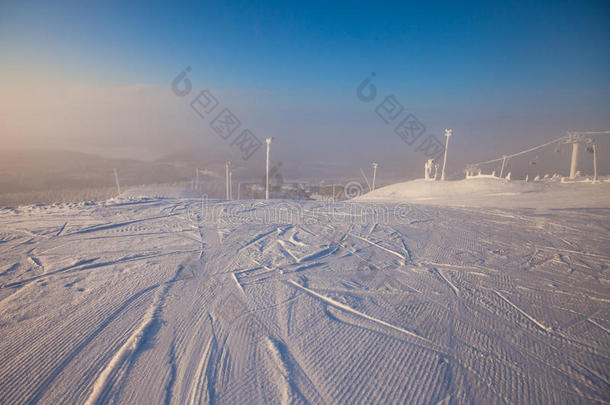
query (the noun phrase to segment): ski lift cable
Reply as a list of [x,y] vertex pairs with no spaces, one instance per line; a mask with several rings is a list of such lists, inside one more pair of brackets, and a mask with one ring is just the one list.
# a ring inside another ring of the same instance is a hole
[[569,139],[566,135],[562,137],[554,140],[537,146],[531,148],[520,152],[509,155],[506,155],[499,158],[473,164],[469,166],[478,166],[490,163],[502,161],[502,160],[518,156],[550,145],[556,143]]
[[610,135],[610,130],[606,130],[602,131],[573,131],[572,133],[576,135]]

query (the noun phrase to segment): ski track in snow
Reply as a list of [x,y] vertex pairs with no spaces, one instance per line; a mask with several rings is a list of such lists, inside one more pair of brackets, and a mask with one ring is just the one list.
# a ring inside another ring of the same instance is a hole
[[541,215],[534,211],[413,206],[399,223],[381,224],[364,214],[355,214],[343,203],[331,214],[318,202],[302,202],[305,223],[263,223],[260,219],[285,203],[273,201],[208,202],[219,216],[211,218],[198,211],[202,203],[195,199],[143,199],[131,198],[98,203],[24,207],[0,211],[0,403],[316,403],[610,403],[610,307],[609,284],[610,209],[551,210]]
[[164,287],[153,304],[145,314],[141,323],[137,329],[132,333],[124,344],[100,373],[93,385],[93,389],[85,404],[92,405],[105,402],[103,396],[112,380],[113,375],[119,372],[124,363],[132,358],[137,350],[154,320],[162,304],[162,299],[166,292]]
[[322,300],[325,302],[330,304],[345,311],[355,314],[363,318],[371,321],[388,327],[394,329],[407,335],[424,341],[427,343],[431,343],[429,340],[424,338],[416,333],[396,326],[384,321],[365,314],[350,307],[327,297],[312,290],[302,286],[294,281],[292,280],[287,281],[293,285]]

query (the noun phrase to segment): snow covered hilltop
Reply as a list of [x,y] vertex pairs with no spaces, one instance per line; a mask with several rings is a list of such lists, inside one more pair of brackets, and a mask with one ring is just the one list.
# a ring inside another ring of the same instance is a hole
[[421,204],[507,208],[606,208],[610,207],[610,181],[606,179],[594,184],[589,181],[568,182],[564,183],[553,180],[530,181],[508,180],[490,176],[482,176],[458,181],[427,181],[422,179],[395,184],[375,190],[360,197],[355,200],[361,202],[405,202]]
[[[215,215],[207,215],[199,198],[166,190],[147,190],[99,203],[42,205],[0,209],[0,403],[385,403],[601,403],[610,401],[610,339],[609,248],[610,209],[607,184],[533,184],[484,181],[480,183],[451,182],[439,183],[412,182],[383,188],[360,198],[356,204],[370,208],[355,215],[350,203],[297,202],[306,220],[292,223],[289,216],[260,214],[291,209],[286,201],[204,201]],[[380,223],[374,213],[381,207],[394,214],[391,221]],[[442,201],[464,207],[440,207]],[[436,205],[406,204],[406,200]],[[268,218],[249,222],[242,218]]]

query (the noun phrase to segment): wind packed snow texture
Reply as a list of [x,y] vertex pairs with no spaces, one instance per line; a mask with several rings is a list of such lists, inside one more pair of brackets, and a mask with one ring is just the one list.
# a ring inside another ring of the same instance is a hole
[[341,204],[249,201],[207,202],[215,214],[203,213],[200,200],[193,198],[142,198],[130,197],[98,203],[19,207],[0,211],[0,403],[310,403],[593,403],[610,401],[610,339],[609,248],[610,208],[551,210],[441,207],[385,203]]
[[381,202],[395,201],[422,204],[428,204],[471,207],[476,206],[514,208],[602,208],[610,207],[610,179],[606,178],[594,184],[590,181],[582,181],[562,183],[558,180],[545,180],[533,182],[517,181],[511,181],[490,176],[456,181],[435,181],[417,180],[396,184],[378,189],[357,199],[358,201]]

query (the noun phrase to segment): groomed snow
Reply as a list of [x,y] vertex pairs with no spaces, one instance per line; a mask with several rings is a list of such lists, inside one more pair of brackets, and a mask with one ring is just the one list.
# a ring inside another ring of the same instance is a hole
[[503,208],[600,208],[610,207],[610,181],[606,180],[596,183],[588,181],[566,182],[547,180],[526,182],[521,180],[513,181],[492,177],[483,177],[452,181],[428,181],[421,179],[392,185],[375,190],[360,197],[354,201],[410,202],[414,203],[471,207],[475,206]]
[[[491,183],[466,191],[462,185],[414,182],[381,189],[362,199],[394,199],[390,202],[331,203],[276,201],[203,201],[176,190],[140,190],[106,202],[31,206],[0,210],[0,403],[287,403],[480,403],[610,403],[610,324],[609,245],[610,213],[607,185]],[[412,199],[474,204],[468,208],[403,203]],[[506,208],[503,204],[556,208],[570,201],[571,209]],[[491,198],[504,208],[481,208],[473,203]],[[565,196],[563,203],[546,194]]]

